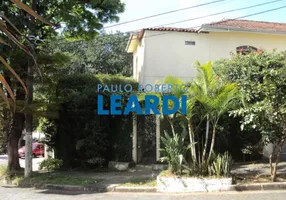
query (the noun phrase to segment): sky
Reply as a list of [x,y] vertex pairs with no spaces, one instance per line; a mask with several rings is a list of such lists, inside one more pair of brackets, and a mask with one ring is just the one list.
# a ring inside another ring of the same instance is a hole
[[[114,32],[118,31],[125,32],[129,32],[138,30],[145,28],[164,25],[166,27],[195,28],[202,24],[228,19],[240,17],[247,15],[252,14],[266,10],[277,8],[282,6],[286,6],[286,0],[283,0],[253,8],[232,12],[214,16],[201,18],[201,19],[187,21],[187,22],[168,25],[168,23],[177,22],[183,20],[199,17],[229,10],[241,8],[274,1],[275,0],[225,0],[223,1],[196,8],[189,9],[182,11],[156,17],[144,20],[108,28],[104,28],[106,32]],[[125,4],[125,12],[119,15],[120,19],[119,23],[120,23],[136,19],[165,12],[188,7],[200,4],[211,2],[216,0],[122,0]],[[286,8],[249,17],[243,18],[249,20],[265,21],[286,23]],[[106,27],[117,23],[105,24]]]

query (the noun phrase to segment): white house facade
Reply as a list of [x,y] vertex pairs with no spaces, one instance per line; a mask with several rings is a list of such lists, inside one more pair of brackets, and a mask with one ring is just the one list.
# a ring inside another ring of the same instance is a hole
[[182,28],[169,28],[165,27],[159,28],[149,28],[143,29],[139,32],[132,35],[129,40],[127,47],[127,52],[133,53],[133,77],[141,84],[154,84],[157,80],[161,80],[168,75],[179,77],[183,80],[187,81],[194,77],[196,73],[194,65],[195,61],[202,63],[230,57],[231,52],[236,52],[237,48],[248,46],[258,49],[264,49],[269,51],[276,49],[279,51],[286,50],[286,23],[276,23],[241,20],[226,20],[220,22],[204,25],[198,30]]
[[[157,28],[147,28],[131,35],[126,48],[127,52],[133,53],[133,78],[143,85],[150,84],[154,84],[168,75],[178,77],[185,81],[191,80],[196,74],[195,61],[203,63],[231,57],[231,52],[235,53],[251,49],[255,50],[264,49],[268,51],[275,49],[278,51],[286,51],[286,23],[278,23],[243,20],[225,20],[223,21],[202,25],[200,29],[174,28],[165,27]],[[159,149],[160,145],[160,128],[157,127],[156,133],[157,159],[160,157]],[[137,156],[136,144],[137,136],[133,136],[133,157],[136,162]],[[265,156],[268,156],[270,147],[266,147],[264,151]],[[286,144],[282,156],[286,157]]]

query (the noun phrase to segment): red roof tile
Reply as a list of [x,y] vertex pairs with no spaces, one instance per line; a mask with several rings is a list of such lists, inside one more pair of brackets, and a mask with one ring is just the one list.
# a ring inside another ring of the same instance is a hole
[[155,28],[144,28],[144,30],[159,31],[167,31],[182,32],[190,32],[197,33],[198,31],[199,30],[188,28],[183,28],[167,27],[157,27]]
[[245,29],[261,31],[286,32],[286,23],[267,22],[261,21],[243,20],[227,19],[229,20],[224,20],[207,24],[202,25],[202,28],[207,27],[226,28]]

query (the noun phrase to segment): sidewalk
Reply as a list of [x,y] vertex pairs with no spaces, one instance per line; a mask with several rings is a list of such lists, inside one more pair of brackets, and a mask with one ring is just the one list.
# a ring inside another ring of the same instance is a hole
[[91,178],[102,179],[102,181],[92,184],[91,184],[86,188],[89,188],[93,190],[97,188],[96,190],[101,192],[106,191],[114,191],[116,186],[117,187],[123,184],[131,181],[135,179],[143,179],[141,180],[155,178],[155,180],[158,174],[159,176],[160,171],[156,171],[152,172],[152,170],[146,169],[131,169],[131,170],[123,172],[103,172],[99,173],[83,172],[76,171],[66,172],[62,172],[59,174],[64,175],[65,175],[84,178],[82,177]]
[[[83,179],[93,179],[98,180],[91,184],[85,186],[69,185],[59,185],[49,184],[45,185],[45,188],[51,190],[59,190],[87,192],[87,191],[92,192],[157,192],[156,183],[151,186],[147,184],[130,184],[126,184],[127,182],[131,182],[135,180],[139,180],[139,182],[149,179],[156,179],[157,175],[159,175],[160,171],[153,171],[153,173],[151,169],[144,169],[140,168],[138,169],[131,169],[125,172],[101,172],[71,171],[64,171],[54,172],[53,175],[76,177]],[[272,183],[268,181],[265,177],[269,175],[269,168],[268,163],[249,163],[251,164],[244,163],[235,165],[235,166],[232,172],[237,177],[241,177],[241,180],[236,179],[237,183],[230,188],[229,187],[229,191],[270,190],[277,190],[286,189],[286,176],[285,179],[277,180],[280,182]],[[286,162],[284,162],[279,164],[278,170],[278,174],[286,174]]]

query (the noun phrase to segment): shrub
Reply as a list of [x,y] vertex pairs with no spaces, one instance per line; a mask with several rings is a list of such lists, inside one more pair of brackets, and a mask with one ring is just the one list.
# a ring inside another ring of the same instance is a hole
[[210,163],[209,168],[209,175],[214,175],[217,177],[230,177],[231,175],[231,170],[233,163],[233,161],[231,155],[227,152],[226,151],[223,155],[219,154],[214,158],[213,162]]
[[0,177],[6,176],[8,174],[8,170],[7,165],[0,165]]
[[185,138],[187,134],[186,134],[185,130],[182,135],[181,137],[177,134],[175,134],[172,138],[165,130],[165,137],[161,137],[161,140],[164,146],[165,147],[160,150],[166,154],[166,155],[167,156],[160,158],[161,162],[167,162],[169,166],[169,170],[173,173],[177,175],[181,175],[182,173],[183,167],[183,163],[185,160],[185,156],[188,149],[184,143]]
[[[74,75],[72,76],[63,76],[58,82],[55,96],[58,106],[58,118],[54,119],[48,119],[48,122],[43,125],[43,131],[47,137],[46,143],[50,145],[55,151],[56,158],[63,160],[63,167],[70,168],[76,167],[91,168],[106,166],[109,160],[128,161],[132,160],[132,141],[130,134],[132,131],[132,120],[131,115],[121,116],[105,115],[97,115],[98,103],[98,95],[104,95],[104,109],[108,110],[110,107],[110,100],[109,96],[114,93],[112,91],[98,92],[97,90],[98,84],[107,85],[122,85],[131,84],[135,91],[138,85],[132,78],[127,78],[120,75],[99,75],[95,76],[89,75]],[[118,91],[114,94],[122,95],[122,105],[125,105],[131,93]]]
[[56,159],[52,158],[49,158],[44,160],[40,163],[39,168],[39,169],[44,170],[48,170],[46,171],[51,172],[53,170],[60,168],[63,163],[63,161],[61,160]]

